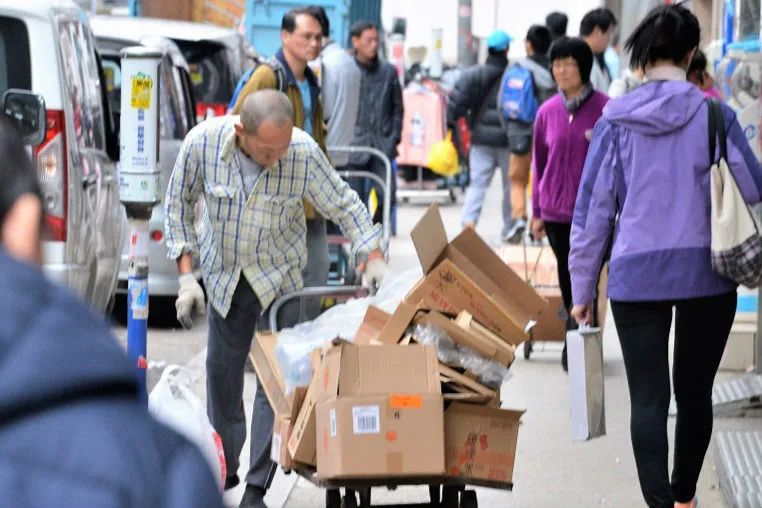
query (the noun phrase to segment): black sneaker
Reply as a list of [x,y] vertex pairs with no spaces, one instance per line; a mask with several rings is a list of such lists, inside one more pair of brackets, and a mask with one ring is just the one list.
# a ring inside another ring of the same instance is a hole
[[267,508],[267,506],[263,500],[266,492],[263,488],[249,484],[247,484],[244,494],[239,505],[239,508]]
[[238,485],[239,485],[240,481],[237,475],[232,475],[234,476],[227,476],[225,481],[224,490],[228,490],[234,488]]
[[525,232],[527,228],[527,224],[526,220],[522,219],[516,219],[513,223],[510,229],[506,231],[501,235],[503,242],[514,244],[519,244],[522,240]]

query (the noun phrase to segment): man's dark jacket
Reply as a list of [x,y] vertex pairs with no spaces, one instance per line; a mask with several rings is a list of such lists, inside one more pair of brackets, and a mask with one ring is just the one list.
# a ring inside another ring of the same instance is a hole
[[138,508],[222,508],[221,496],[208,466],[197,449],[181,436],[154,421],[138,399],[134,370],[104,321],[66,290],[47,282],[37,268],[16,261],[0,249],[0,307],[2,314],[0,321],[0,490],[3,500],[0,505],[18,508],[61,507]]
[[505,148],[508,144],[505,130],[500,121],[499,113],[497,109],[497,94],[501,78],[508,63],[507,56],[503,55],[488,55],[485,64],[471,67],[463,71],[449,97],[447,115],[449,123],[453,123],[462,117],[467,117],[471,131],[471,144],[500,148]]

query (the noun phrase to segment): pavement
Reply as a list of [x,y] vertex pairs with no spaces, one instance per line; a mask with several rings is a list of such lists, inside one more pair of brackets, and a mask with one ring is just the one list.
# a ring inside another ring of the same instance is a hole
[[[560,364],[561,343],[538,343],[529,361],[520,354],[511,368],[511,375],[501,390],[503,407],[526,410],[519,435],[512,493],[477,488],[480,504],[485,507],[586,508],[599,506],[628,507],[644,506],[638,483],[629,434],[629,399],[621,351],[610,314],[606,322],[604,340],[606,424],[608,435],[586,442],[572,442],[570,436],[568,379]],[[205,400],[204,371],[206,324],[200,321],[191,331],[178,330],[168,326],[151,328],[148,335],[149,388],[154,385],[166,364],[186,365],[193,371],[198,397]],[[280,470],[266,499],[269,507],[305,508],[324,505],[324,492],[294,474],[284,475]],[[390,270],[398,274],[419,265],[409,232],[426,209],[427,203],[414,201],[399,208],[397,237],[392,240]],[[501,226],[499,178],[495,178],[488,192],[477,232],[490,244],[498,247]],[[722,507],[723,502],[709,449],[698,485],[698,495],[702,507]],[[427,487],[409,487],[390,491],[379,489],[373,491],[374,504],[427,502]],[[715,419],[715,430],[751,430],[759,428],[759,419]],[[444,204],[440,209],[450,238],[458,233],[460,205]],[[247,415],[251,408],[256,380],[253,372],[247,372],[244,398]],[[243,491],[243,485],[225,494],[226,506],[236,506]],[[248,441],[243,450],[239,477],[244,478],[248,461]],[[126,332],[123,326],[115,324],[114,332],[123,344]],[[719,373],[717,381],[732,379],[738,373]],[[670,418],[669,427],[672,441],[675,418]],[[171,311],[171,305],[165,305],[163,311]]]

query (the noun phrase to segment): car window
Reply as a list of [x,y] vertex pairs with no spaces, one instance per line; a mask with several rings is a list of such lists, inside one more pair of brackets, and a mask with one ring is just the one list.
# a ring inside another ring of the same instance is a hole
[[194,42],[175,40],[189,65],[194,92],[197,101],[204,103],[221,103],[227,105],[231,98],[236,85],[242,73],[240,64],[235,58],[231,58],[230,51],[222,44],[211,42]]
[[31,90],[31,68],[28,30],[23,22],[16,18],[0,16],[0,95],[10,88]]
[[60,20],[58,25],[61,56],[65,70],[64,75],[65,91],[66,97],[72,109],[75,139],[79,148],[104,149],[105,144],[104,133],[104,119],[101,98],[100,79],[95,58],[94,46],[88,27],[77,21]]

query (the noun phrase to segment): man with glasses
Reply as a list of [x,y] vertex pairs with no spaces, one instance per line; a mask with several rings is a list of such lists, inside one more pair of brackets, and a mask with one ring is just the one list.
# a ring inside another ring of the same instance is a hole
[[[271,59],[257,68],[241,91],[233,109],[233,114],[240,114],[244,102],[251,93],[263,89],[276,89],[285,93],[291,102],[294,112],[294,125],[311,135],[325,153],[327,135],[323,119],[323,110],[319,95],[320,91],[317,78],[307,63],[316,59],[321,52],[323,41],[321,21],[313,8],[306,7],[292,9],[283,16],[281,24],[281,38],[282,46]],[[304,201],[307,227],[307,243],[308,255],[307,264],[302,274],[305,286],[323,286],[327,284],[329,269],[329,258],[326,234],[326,221],[315,210],[311,203]],[[304,321],[316,318],[320,312],[320,298],[311,298],[304,301],[300,319]]]

